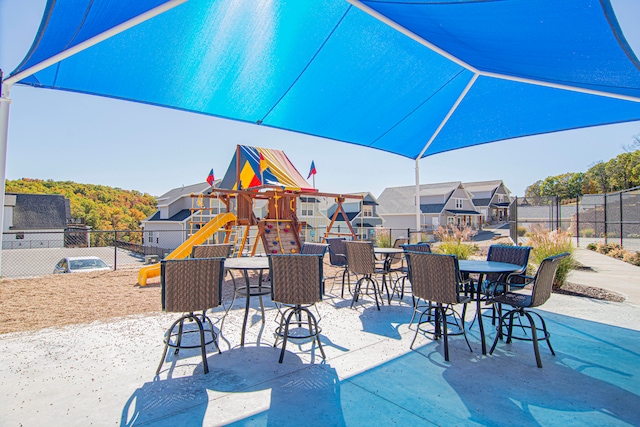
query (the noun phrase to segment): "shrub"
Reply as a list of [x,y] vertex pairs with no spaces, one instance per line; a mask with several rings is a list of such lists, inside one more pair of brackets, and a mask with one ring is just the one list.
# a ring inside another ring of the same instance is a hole
[[375,245],[382,248],[388,247],[392,247],[392,244],[390,235],[389,230],[380,228],[376,228],[375,231]]
[[467,259],[472,255],[478,251],[478,247],[474,244],[464,243],[466,241],[470,241],[471,237],[477,233],[469,227],[459,228],[452,226],[445,228],[440,226],[436,232],[434,233],[436,238],[441,241],[435,250],[437,253],[446,254],[451,254],[456,255],[458,259]]
[[593,251],[597,251],[597,249],[598,245],[595,243],[589,243],[586,248],[589,250]]
[[623,261],[638,266],[640,266],[640,252],[634,252],[636,253],[631,252],[627,252],[623,257]]
[[590,238],[594,236],[595,232],[593,229],[589,228],[588,229],[584,229],[580,231],[581,236],[586,238]]
[[532,257],[532,262],[538,267],[544,258],[563,253],[569,253],[569,256],[561,261],[558,268],[554,282],[554,288],[560,289],[565,282],[569,272],[575,266],[575,260],[573,255],[574,249],[569,234],[565,232],[556,230],[552,231],[545,230],[541,228],[533,228],[529,234],[529,243],[533,248],[531,253]]
[[518,226],[517,229],[517,235],[520,237],[522,237],[526,235],[528,230],[527,229],[526,227],[522,226]]

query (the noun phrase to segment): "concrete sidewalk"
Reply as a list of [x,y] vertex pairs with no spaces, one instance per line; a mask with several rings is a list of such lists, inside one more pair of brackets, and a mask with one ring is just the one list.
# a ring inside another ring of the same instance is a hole
[[582,270],[575,270],[570,273],[568,277],[568,281],[587,286],[591,286],[601,288],[621,294],[626,298],[625,303],[640,307],[640,267],[625,262],[587,249],[578,248],[575,253],[576,258],[584,267],[589,267],[594,271]]
[[[544,369],[537,368],[530,342],[499,343],[493,355],[481,355],[477,325],[467,332],[473,351],[468,349],[462,337],[449,338],[451,362],[444,361],[442,343],[419,334],[414,351],[409,350],[415,327],[408,324],[412,312],[410,296],[377,309],[370,298],[364,298],[351,310],[349,300],[340,299],[338,286],[318,307],[321,314],[322,340],[327,357],[324,362],[310,342],[290,343],[283,364],[278,364],[279,349],[272,348],[276,311],[272,304],[268,306],[266,323],[262,324],[256,304],[252,304],[246,347],[239,346],[243,302],[238,301],[222,324],[219,320],[215,326],[222,329],[220,355],[210,346],[208,354],[210,373],[205,376],[198,351],[170,353],[158,378],[154,374],[161,355],[163,332],[178,315],[172,314],[137,316],[103,322],[0,336],[0,426],[189,426],[238,425],[277,426],[412,425],[533,426],[578,425],[640,425],[640,309],[633,305],[556,294],[539,310],[551,331],[555,357],[543,342],[540,348]],[[496,331],[486,322],[490,345]],[[220,309],[211,316],[220,318]]]

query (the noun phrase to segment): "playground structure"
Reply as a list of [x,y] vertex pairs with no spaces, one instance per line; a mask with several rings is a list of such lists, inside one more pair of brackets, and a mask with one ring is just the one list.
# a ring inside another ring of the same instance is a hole
[[[233,243],[233,256],[254,256],[261,243],[265,254],[274,254],[299,253],[302,245],[300,233],[304,223],[299,221],[297,215],[297,204],[300,197],[329,197],[334,198],[338,206],[324,235],[324,240],[330,235],[342,235],[357,239],[356,234],[348,221],[349,233],[335,233],[330,231],[340,213],[346,218],[342,204],[347,198],[362,199],[360,195],[343,195],[319,192],[310,187],[281,151],[242,146],[238,146],[234,157],[225,177],[220,185],[228,188],[211,188],[210,194],[192,194],[191,216],[189,238],[164,259],[181,259],[189,257],[193,246],[208,243]],[[160,276],[160,263],[155,263],[141,268],[138,275],[138,285],[145,286],[148,278]],[[266,215],[262,218],[257,217],[254,210],[258,201],[266,205]],[[262,184],[269,179],[279,184]],[[250,239],[252,232],[256,237]]]

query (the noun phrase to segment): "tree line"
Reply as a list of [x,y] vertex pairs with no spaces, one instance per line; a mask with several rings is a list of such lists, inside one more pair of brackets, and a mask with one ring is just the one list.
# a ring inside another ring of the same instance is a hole
[[[570,172],[548,177],[543,180],[539,180],[526,188],[524,196],[528,199],[553,196],[562,199],[574,199],[585,194],[598,194],[614,192],[640,186],[640,148],[633,151],[627,151],[606,162],[602,161],[597,162],[590,166],[586,172]],[[640,147],[640,135],[634,137],[635,143],[630,147],[635,148]]]
[[26,178],[16,180],[6,180],[6,193],[41,194],[61,194],[70,200],[70,206],[71,216],[76,219],[81,219],[94,230],[139,230],[141,221],[156,212],[157,202],[156,198],[148,194],[133,190],[125,190],[102,185],[76,183],[71,181],[57,181]]

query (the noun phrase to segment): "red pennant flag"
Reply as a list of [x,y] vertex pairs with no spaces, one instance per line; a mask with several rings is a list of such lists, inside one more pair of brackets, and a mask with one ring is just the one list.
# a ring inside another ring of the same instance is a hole
[[214,175],[214,171],[212,168],[209,174],[206,179],[206,182],[212,187],[215,180]]
[[312,161],[309,174],[307,178],[308,179],[313,175],[317,174],[316,169],[314,162],[315,161]]

